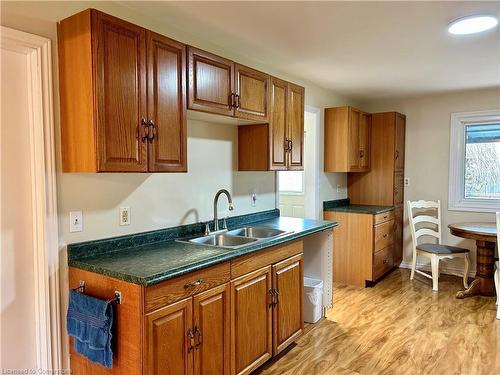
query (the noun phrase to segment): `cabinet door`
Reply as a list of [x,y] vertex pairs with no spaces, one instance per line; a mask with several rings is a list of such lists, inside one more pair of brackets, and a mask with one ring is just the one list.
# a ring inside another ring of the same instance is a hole
[[405,129],[406,117],[396,112],[395,121],[395,153],[394,158],[395,156],[395,171],[404,171],[405,142]]
[[403,255],[403,207],[395,208],[394,232],[394,245],[393,249],[394,253],[393,257],[394,261],[394,264],[398,264],[402,261]]
[[394,203],[393,203],[395,207],[399,207],[403,205],[404,199],[404,177],[403,172],[395,172],[394,175]]
[[248,374],[272,356],[272,312],[270,294],[271,286],[271,266],[267,266],[231,281],[231,374]]
[[298,337],[302,334],[303,328],[303,255],[298,255],[281,262],[272,267],[273,287],[277,293],[275,297],[275,304],[273,308],[273,354],[275,355],[279,353]]
[[304,126],[304,88],[290,83],[288,85],[288,105],[287,116],[288,136],[291,142],[291,149],[289,153],[288,169],[293,170],[303,170],[303,162]]
[[146,119],[146,31],[142,28],[97,11],[94,21],[93,30],[94,46],[96,53],[96,83],[98,108],[97,112],[98,144],[98,171],[106,172],[133,171],[147,171],[147,143],[142,141],[142,119]]
[[188,334],[192,326],[192,299],[188,298],[167,306],[152,313],[146,315],[146,374],[151,375],[193,375],[193,353],[191,347],[192,342]]
[[235,115],[240,118],[267,122],[269,118],[270,86],[270,76],[261,72],[235,63],[235,91],[236,95],[235,102]]
[[234,63],[231,61],[204,51],[188,46],[188,108],[211,113],[233,116],[234,112],[233,108],[232,95],[234,92]]
[[155,33],[148,31],[148,42],[147,46],[148,54],[148,120],[153,121],[154,129],[149,128],[150,136],[154,136],[153,141],[149,143],[149,171],[174,171],[179,172],[187,170],[186,157],[187,136],[186,131],[186,52],[185,45]]
[[349,130],[348,129],[349,139],[348,157],[349,163],[349,171],[359,171],[360,167],[360,121],[361,113],[353,108],[349,108],[349,118],[348,122]]
[[271,80],[271,116],[269,125],[270,147],[270,170],[287,170],[287,160],[288,154],[285,150],[285,144],[287,137],[287,94],[288,84],[287,82],[273,77]]
[[193,299],[195,338],[198,344],[194,354],[194,375],[229,375],[230,371],[230,307],[229,292],[230,294],[229,282],[197,295]]
[[366,171],[370,170],[370,145],[371,115],[366,113],[361,113],[359,119],[359,166],[361,170]]

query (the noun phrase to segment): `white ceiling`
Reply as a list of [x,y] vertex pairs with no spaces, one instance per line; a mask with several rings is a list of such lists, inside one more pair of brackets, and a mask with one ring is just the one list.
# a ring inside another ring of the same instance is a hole
[[322,87],[359,99],[426,94],[439,92],[500,86],[500,28],[479,35],[458,37],[447,34],[447,22],[461,16],[479,13],[493,14],[500,18],[500,2],[465,2],[188,2],[126,3],[128,7],[184,30],[188,29],[198,37],[213,41],[233,51],[289,74],[312,82]]
[[88,7],[95,7],[165,33],[184,42],[216,47],[213,51],[227,54],[229,58],[245,57],[244,61],[276,73],[283,73],[359,100],[425,94],[500,86],[500,28],[473,36],[452,36],[447,33],[448,22],[461,16],[480,13],[493,14],[500,18],[500,2],[453,2],[238,2],[154,2],[132,1],[104,2],[43,2],[23,3],[2,1],[2,23],[9,25],[9,19],[22,16],[35,24],[39,21],[54,22]]

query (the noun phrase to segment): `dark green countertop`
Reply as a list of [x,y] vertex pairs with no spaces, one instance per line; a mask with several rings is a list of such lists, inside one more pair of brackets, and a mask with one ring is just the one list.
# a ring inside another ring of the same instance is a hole
[[82,269],[144,286],[150,286],[168,279],[219,263],[272,246],[331,228],[338,225],[334,222],[282,217],[277,217],[262,221],[254,222],[250,225],[266,226],[293,232],[282,236],[266,240],[261,240],[248,246],[237,249],[230,249],[199,245],[171,240],[140,245],[113,251],[93,252],[91,256],[77,258],[70,256],[68,262],[69,266]]
[[378,214],[394,210],[394,207],[390,206],[386,206],[364,205],[348,205],[346,206],[334,207],[326,209],[324,211],[347,212],[355,213],[374,214]]
[[323,211],[346,212],[356,213],[371,214],[378,214],[394,210],[393,206],[366,205],[358,205],[350,204],[349,199],[340,199],[336,200],[328,201],[323,202]]

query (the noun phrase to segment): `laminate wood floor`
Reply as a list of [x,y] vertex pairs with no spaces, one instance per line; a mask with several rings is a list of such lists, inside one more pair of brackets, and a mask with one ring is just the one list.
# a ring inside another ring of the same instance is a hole
[[463,300],[455,300],[455,293],[462,288],[461,278],[442,274],[439,284],[440,292],[432,293],[430,281],[418,275],[412,283],[409,279],[409,270],[397,269],[373,287],[364,289],[336,284],[334,288],[334,306],[318,324],[308,326],[304,335],[285,353],[259,369],[254,373],[265,375],[278,374],[282,375],[323,374],[468,374],[500,374],[500,320],[495,319],[495,297],[475,297]]

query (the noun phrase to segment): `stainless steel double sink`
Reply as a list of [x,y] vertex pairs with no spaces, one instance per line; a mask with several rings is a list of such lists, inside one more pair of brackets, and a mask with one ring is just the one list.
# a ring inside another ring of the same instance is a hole
[[187,242],[200,245],[234,249],[236,249],[250,245],[262,240],[269,239],[288,234],[293,232],[262,226],[248,226],[242,228],[231,230],[222,230],[208,235],[187,240],[181,240],[181,242]]

